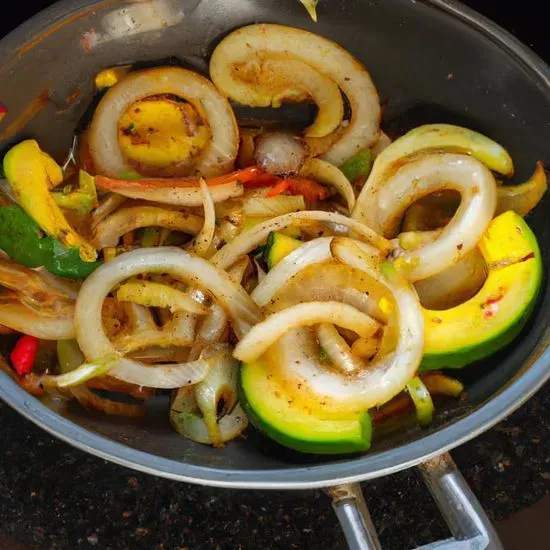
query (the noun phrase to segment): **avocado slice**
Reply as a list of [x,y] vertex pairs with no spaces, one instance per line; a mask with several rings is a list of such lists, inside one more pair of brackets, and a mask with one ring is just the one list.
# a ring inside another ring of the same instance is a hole
[[267,264],[269,271],[280,261],[291,252],[303,244],[303,242],[280,232],[271,232],[268,236],[264,253],[264,258]]
[[527,321],[534,308],[541,288],[543,272],[541,253],[535,236],[523,218],[511,210],[496,217],[491,223],[479,244],[480,249],[488,267],[488,275],[484,284],[477,294],[469,300],[453,308],[441,311],[425,309],[425,353],[419,370],[447,368],[459,368],[489,356],[512,341],[519,333]]
[[316,415],[314,410],[307,409],[295,403],[290,396],[286,395],[282,387],[262,362],[241,363],[239,375],[239,396],[241,404],[252,424],[266,435],[283,446],[305,453],[326,454],[343,454],[366,451],[370,448],[372,428],[371,419],[368,412],[349,418],[328,419],[320,418]]

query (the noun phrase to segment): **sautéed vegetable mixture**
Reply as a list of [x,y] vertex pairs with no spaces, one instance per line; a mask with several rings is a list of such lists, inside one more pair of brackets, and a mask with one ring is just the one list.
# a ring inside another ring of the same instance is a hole
[[[336,43],[310,32],[274,24],[253,24],[233,31],[220,42],[210,58],[208,77],[175,65],[136,70],[131,66],[108,67],[94,78],[100,99],[87,128],[76,136],[68,159],[55,159],[32,137],[16,144],[4,155],[0,225],[0,328],[10,346],[1,367],[29,392],[77,402],[102,414],[135,417],[147,415],[147,400],[169,395],[166,413],[176,432],[195,442],[220,447],[243,433],[249,423],[279,444],[306,453],[348,453],[369,450],[374,427],[411,413],[422,427],[431,423],[436,400],[464,398],[462,385],[451,372],[486,358],[515,339],[534,308],[541,285],[542,263],[537,240],[524,219],[548,189],[545,169],[533,158],[534,175],[523,184],[506,183],[515,171],[512,157],[500,144],[474,130],[442,123],[423,125],[392,139],[382,131],[380,99],[366,67]],[[316,104],[316,115],[307,128],[295,128],[286,121],[236,120],[234,105],[276,109],[286,102]]]

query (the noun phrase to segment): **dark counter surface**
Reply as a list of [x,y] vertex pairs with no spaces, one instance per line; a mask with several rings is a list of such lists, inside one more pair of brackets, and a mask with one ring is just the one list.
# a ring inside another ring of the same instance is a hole
[[[0,530],[14,541],[42,548],[152,549],[213,549],[310,548],[345,549],[345,543],[327,497],[321,491],[247,491],[214,489],[180,483],[139,473],[88,455],[52,438],[4,405],[0,405],[0,446],[3,456],[0,466]],[[454,451],[452,455],[492,520],[497,522],[531,506],[544,496],[550,480],[550,389],[548,385],[523,407],[496,427]],[[407,549],[447,535],[446,528],[424,485],[414,471],[406,471],[362,485],[384,549]],[[529,549],[542,548],[533,542]],[[543,534],[550,531],[545,524]]]
[[[157,478],[130,470],[88,455],[52,438],[0,402],[0,547],[12,550],[36,548],[167,549],[212,549],[311,548],[344,549],[346,544],[327,497],[321,491],[273,492],[211,489]],[[455,450],[452,455],[500,533],[507,549],[525,548],[512,541],[523,536],[549,536],[550,527],[542,522],[550,508],[547,495],[550,478],[550,388],[548,384],[523,407],[493,429]],[[445,525],[422,482],[412,470],[363,484],[363,488],[384,549],[411,548],[448,535]],[[536,2],[521,2],[522,12],[505,11],[502,2],[470,1],[465,2],[499,22],[548,59],[550,54],[541,7],[537,18]],[[2,17],[0,35],[49,2],[43,1],[21,7],[12,20]],[[546,547],[531,540],[529,550]]]

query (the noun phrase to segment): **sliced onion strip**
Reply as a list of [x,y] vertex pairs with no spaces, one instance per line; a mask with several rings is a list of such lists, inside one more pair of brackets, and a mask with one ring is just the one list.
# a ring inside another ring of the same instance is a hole
[[227,270],[228,275],[235,284],[241,284],[245,274],[250,264],[249,256],[244,256],[238,260]]
[[365,364],[351,352],[350,347],[333,324],[327,323],[321,323],[316,328],[316,332],[319,343],[321,347],[325,352],[335,367],[344,373],[351,373],[365,368]]
[[107,197],[103,199],[99,205],[92,213],[90,226],[94,228],[104,219],[115,211],[128,200],[127,197],[114,193],[109,193]]
[[[0,297],[0,304],[9,304],[15,301],[20,303],[44,317],[63,317],[72,313],[74,301],[67,293],[52,285],[42,278],[38,272],[7,259],[0,258],[0,287],[5,287],[4,292]],[[5,289],[9,289],[13,291],[8,293]]]
[[269,347],[275,343],[287,332],[297,327],[308,326],[328,322],[353,331],[365,338],[373,335],[379,328],[379,324],[366,314],[349,305],[331,301],[324,302],[308,302],[295,305],[268,316],[265,320],[255,325],[241,341],[236,346],[233,353],[234,357],[242,361],[249,362],[257,360]]
[[252,299],[261,307],[266,306],[281,287],[286,283],[296,274],[303,269],[310,265],[323,262],[331,258],[330,243],[333,237],[322,237],[305,243],[286,256],[271,269],[259,283],[251,294]]
[[313,223],[320,222],[339,224],[347,228],[361,239],[372,244],[383,252],[390,251],[391,243],[386,239],[382,237],[363,224],[359,223],[344,215],[322,211],[306,211],[288,214],[266,221],[240,233],[236,238],[218,251],[211,259],[212,263],[223,269],[228,269],[239,257],[249,253],[266,240],[270,232],[283,230],[290,226],[297,227],[307,226]]
[[538,161],[534,172],[530,178],[524,183],[517,185],[505,185],[499,186],[497,190],[498,202],[495,216],[510,210],[512,210],[522,216],[526,216],[540,201],[546,192],[548,186],[546,172],[542,162]]
[[136,229],[144,227],[159,227],[174,230],[193,235],[197,235],[200,231],[203,224],[202,218],[188,213],[179,212],[151,206],[137,206],[133,207],[120,209],[105,219],[97,225],[93,240],[94,246],[99,249],[106,247],[116,247],[121,236]]
[[[145,186],[139,180],[135,182],[123,180],[118,180],[96,176],[95,180],[97,186],[114,192],[129,198],[145,200],[158,203],[192,207],[201,206],[203,202],[201,191],[199,187],[169,186],[169,180],[163,180],[162,185],[150,186]],[[208,186],[214,203],[222,202],[229,199],[241,196],[244,190],[243,184],[238,181],[234,181],[217,185]]]
[[380,340],[375,338],[364,339],[359,337],[351,346],[351,353],[356,356],[360,358],[371,359],[379,351],[380,345]]
[[78,400],[80,404],[86,408],[98,411],[108,415],[128,417],[141,417],[145,416],[146,411],[143,404],[131,404],[120,402],[114,400],[101,397],[83,385],[70,387],[70,393]]
[[84,383],[92,378],[104,375],[116,366],[120,360],[120,355],[116,352],[90,362],[84,363],[73,370],[62,375],[49,377],[47,383],[62,388],[74,386]]
[[200,231],[190,244],[188,251],[201,257],[207,257],[208,253],[211,249],[216,226],[216,214],[214,202],[208,186],[203,178],[200,179],[200,188],[202,196],[204,213],[204,223]]
[[67,317],[45,317],[38,314],[20,303],[5,303],[0,308],[0,325],[7,327],[18,332],[30,335],[43,340],[67,340],[75,338],[74,313],[74,307],[66,312]]
[[[193,285],[198,284],[207,289],[228,313],[233,321],[238,321],[241,332],[259,321],[259,313],[257,307],[241,286],[235,285],[226,273],[205,260],[189,254],[175,247],[160,247],[149,249],[143,249],[123,254],[94,271],[84,282],[76,303],[75,314],[75,321],[78,344],[88,360],[93,360],[117,351],[106,335],[102,325],[101,312],[103,301],[111,289],[126,279],[145,272],[167,273],[184,280]],[[128,382],[151,387],[166,388],[175,388],[199,381],[206,375],[211,365],[202,360],[179,365],[166,365],[151,367],[123,357],[118,366],[112,369],[110,375]]]
[[[215,363],[205,379],[196,385],[194,389],[195,396],[198,409],[201,411],[204,422],[207,428],[210,441],[213,446],[218,447],[222,446],[226,440],[222,435],[219,424],[218,414],[219,406],[222,401],[225,410],[230,411],[236,406],[238,398],[237,393],[237,384],[238,362],[232,358],[228,349],[227,353],[218,357]],[[202,358],[205,352],[201,353]]]
[[335,189],[337,193],[343,197],[350,213],[352,212],[355,205],[355,194],[352,185],[339,168],[328,162],[315,158],[311,158],[306,160],[300,172],[300,176],[311,178],[323,184],[331,187]]
[[[183,412],[172,409],[170,414],[171,422],[178,433],[193,441],[204,444],[212,444],[212,440],[204,420],[197,414]],[[222,442],[226,442],[236,438],[246,429],[248,422],[247,417],[239,403],[228,415],[223,416],[218,423],[219,437]]]

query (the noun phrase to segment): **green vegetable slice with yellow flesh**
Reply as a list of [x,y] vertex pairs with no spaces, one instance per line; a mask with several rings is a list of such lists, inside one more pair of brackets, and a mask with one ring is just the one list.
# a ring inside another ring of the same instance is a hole
[[479,245],[488,267],[488,275],[484,284],[477,294],[469,300],[453,308],[441,311],[424,309],[425,327],[425,347],[421,370],[448,368],[459,368],[489,356],[515,339],[529,318],[536,304],[541,287],[543,272],[541,252],[534,234],[522,217],[511,210],[494,218]]
[[349,418],[326,419],[317,417],[314,410],[306,410],[294,402],[291,397],[287,396],[262,363],[257,362],[249,364],[243,363],[240,368],[239,379],[239,393],[240,401],[251,423],[270,438],[284,446],[304,453],[327,454],[342,454],[367,451],[371,447],[372,424],[368,411]]

